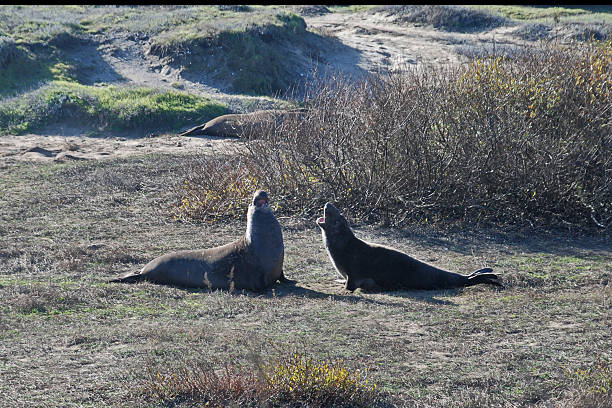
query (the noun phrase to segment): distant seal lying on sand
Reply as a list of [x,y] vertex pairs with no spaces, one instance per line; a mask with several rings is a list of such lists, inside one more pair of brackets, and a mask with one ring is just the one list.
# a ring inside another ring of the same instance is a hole
[[265,191],[257,190],[248,208],[246,233],[234,242],[215,248],[199,250],[186,250],[170,253],[154,259],[142,268],[140,272],[128,274],[110,281],[132,283],[146,280],[154,283],[213,289],[246,289],[256,291],[261,291],[277,281],[292,282],[283,276],[284,246],[281,228],[270,207],[268,195]]
[[266,123],[278,123],[293,117],[298,117],[304,114],[305,110],[301,109],[293,110],[261,110],[249,113],[241,114],[227,114],[215,118],[202,125],[196,126],[181,133],[179,136],[206,135],[224,137],[241,137],[261,131]]
[[484,283],[502,286],[497,275],[493,274],[490,268],[481,269],[469,275],[463,275],[443,270],[411,257],[404,253],[389,247],[363,241],[355,236],[345,218],[334,205],[328,202],[324,208],[324,216],[318,219],[317,223],[321,229],[324,243],[333,264],[346,281],[345,288],[351,292],[360,287],[367,291],[410,289],[444,289],[464,287]]

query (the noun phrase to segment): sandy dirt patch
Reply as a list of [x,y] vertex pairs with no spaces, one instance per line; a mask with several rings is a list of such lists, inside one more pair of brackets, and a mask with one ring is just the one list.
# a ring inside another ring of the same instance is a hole
[[[423,25],[408,23],[397,23],[396,17],[383,13],[364,13],[330,13],[318,16],[305,17],[308,27],[336,36],[342,43],[348,46],[343,52],[330,53],[326,58],[331,66],[342,71],[354,73],[359,69],[368,71],[401,69],[412,66],[437,66],[467,62],[469,57],[457,52],[462,47],[488,48],[494,44],[498,46],[521,46],[528,43],[519,39],[512,34],[516,27],[511,26],[475,33],[448,32]],[[358,64],[351,69],[350,62],[358,59]]]
[[170,134],[136,139],[121,137],[111,137],[103,138],[97,137],[45,135],[28,134],[20,136],[0,136],[0,166],[19,161],[42,162],[62,162],[78,160],[86,160],[122,157],[137,154],[164,153],[203,153],[220,152],[239,142],[235,140],[210,136],[194,136],[186,137]]

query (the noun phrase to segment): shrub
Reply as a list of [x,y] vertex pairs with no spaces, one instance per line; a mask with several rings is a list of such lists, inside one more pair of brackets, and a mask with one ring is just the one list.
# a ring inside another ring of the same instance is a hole
[[370,384],[366,377],[366,371],[348,369],[342,360],[331,361],[317,360],[302,353],[295,352],[286,358],[263,367],[265,378],[265,389],[276,400],[292,405],[298,402],[304,402],[318,406],[334,406],[367,407],[372,405],[377,399],[377,387],[375,383]]
[[267,364],[255,364],[248,368],[241,367],[235,363],[228,363],[220,370],[215,370],[208,365],[200,363],[187,363],[173,369],[168,369],[164,372],[148,367],[149,374],[145,386],[146,394],[165,403],[194,402],[214,406],[265,406],[269,407],[306,406],[363,407],[375,407],[383,400],[375,383],[370,383],[367,379],[367,371],[349,369],[342,360],[331,361],[314,359],[300,352],[294,352],[287,356],[278,358]]
[[0,36],[0,68],[4,68],[11,62],[20,57],[23,53],[18,47],[13,39],[5,36]]
[[216,155],[212,156],[205,156],[187,161],[188,170],[183,184],[179,186],[178,196],[181,200],[174,208],[174,220],[202,220],[208,222],[213,222],[220,218],[244,218],[247,211],[250,199],[258,187],[258,180],[252,167],[236,156],[226,155]]
[[254,164],[262,185],[272,191],[284,192],[282,205],[285,210],[313,214],[327,199],[341,204],[354,218],[400,224],[406,221],[481,223],[528,226],[550,225],[580,229],[608,229],[612,220],[612,173],[611,94],[612,43],[593,42],[582,46],[543,45],[511,58],[492,57],[476,60],[469,66],[426,71],[412,70],[387,76],[377,75],[354,82],[342,76],[323,80],[310,91],[307,103],[309,110],[304,119],[267,126],[256,141],[249,142],[245,160]]

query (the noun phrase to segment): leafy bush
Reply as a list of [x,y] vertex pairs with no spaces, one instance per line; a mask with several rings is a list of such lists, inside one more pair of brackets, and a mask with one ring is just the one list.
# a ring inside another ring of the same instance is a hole
[[313,214],[327,200],[339,203],[355,218],[400,224],[405,221],[481,223],[529,226],[553,225],[567,228],[609,230],[612,219],[612,154],[611,118],[609,111],[612,101],[612,43],[593,42],[583,46],[541,45],[511,59],[498,57],[476,60],[468,67],[424,71],[412,70],[387,76],[376,75],[355,83],[342,76],[323,81],[311,91],[308,103],[310,110],[302,121],[289,121],[264,129],[259,139],[246,145],[249,151],[244,160],[255,164],[257,175],[264,187],[281,195],[284,210]]
[[22,52],[18,47],[13,39],[5,36],[0,36],[0,69],[6,66],[20,56]]
[[64,81],[56,81],[28,94],[22,98],[0,102],[0,131],[19,133],[33,130],[57,122],[69,120],[95,127],[100,130],[164,130],[177,129],[186,124],[194,122],[205,121],[225,113],[226,109],[224,105],[204,98],[175,91],[166,92],[142,87],[118,87],[114,86],[100,87],[87,86]]

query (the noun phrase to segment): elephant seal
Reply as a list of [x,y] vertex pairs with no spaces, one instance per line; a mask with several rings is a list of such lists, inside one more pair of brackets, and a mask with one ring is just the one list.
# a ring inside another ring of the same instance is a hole
[[241,114],[230,114],[222,115],[213,119],[202,125],[198,125],[179,134],[181,136],[205,135],[223,137],[233,137],[237,138],[244,137],[250,137],[255,134],[261,132],[266,124],[280,123],[293,117],[299,117],[304,114],[305,109],[296,109],[294,110],[261,110],[249,113]]
[[346,281],[345,288],[351,292],[359,288],[369,291],[409,289],[425,290],[459,288],[484,283],[502,286],[498,276],[492,273],[492,269],[488,268],[481,269],[469,275],[463,275],[443,270],[416,259],[404,253],[389,247],[373,243],[366,242],[356,237],[345,218],[332,203],[328,202],[324,208],[324,216],[318,219],[317,223],[321,229],[324,243],[333,265]]
[[109,281],[130,283],[144,281],[162,284],[213,289],[246,289],[254,291],[261,291],[277,281],[286,282],[294,282],[285,278],[283,273],[284,247],[281,228],[269,205],[268,194],[262,190],[257,190],[248,208],[246,233],[240,238],[223,246],[200,250],[184,250],[170,253],[153,259],[139,271]]

